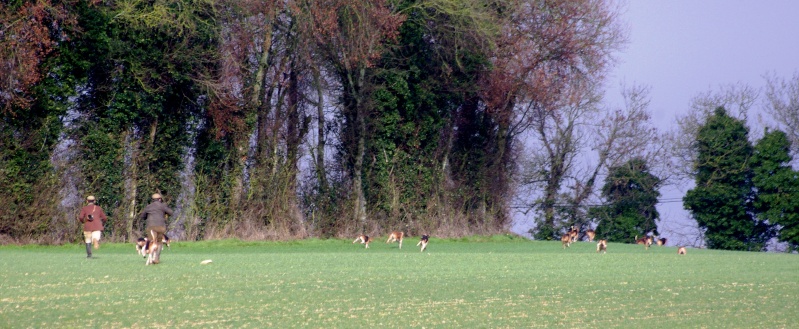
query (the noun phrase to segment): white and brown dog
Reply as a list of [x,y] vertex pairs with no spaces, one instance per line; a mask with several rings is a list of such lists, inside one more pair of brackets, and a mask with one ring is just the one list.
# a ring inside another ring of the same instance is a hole
[[687,250],[684,246],[680,246],[682,247],[679,247],[677,252],[679,256],[680,255],[685,255],[687,254]]
[[[144,237],[140,237],[135,244],[137,252],[140,256],[146,257],[149,253],[151,243],[150,239]],[[169,248],[170,248],[170,238],[164,234],[164,238],[161,242]]]
[[564,249],[571,246],[570,245],[572,242],[572,238],[570,234],[568,232],[567,234],[563,234],[561,237],[561,241],[563,245],[563,249]]
[[422,235],[421,239],[420,240],[417,244],[416,246],[420,246],[421,244],[421,250],[419,251],[423,252],[426,248],[429,242],[429,236],[427,235]]
[[141,237],[140,237],[135,244],[137,253],[138,254],[144,257],[148,256],[147,255],[147,251],[149,250],[149,239]]
[[653,241],[652,237],[650,236],[645,236],[639,239],[636,234],[635,239],[635,243],[638,244],[642,244],[644,245],[646,250],[652,245]]
[[588,240],[588,242],[592,242],[595,238],[596,234],[594,230],[590,229],[589,229],[585,231],[585,234]]
[[400,250],[402,246],[402,242],[405,234],[401,231],[393,231],[389,236],[388,241],[387,239],[386,243],[391,243],[397,241],[399,242],[399,248]]
[[372,240],[369,236],[365,235],[359,235],[353,242],[353,244],[359,241],[360,241],[361,244],[365,244],[365,248],[369,248],[369,244]]
[[577,241],[577,240],[579,236],[579,229],[574,227],[575,226],[571,226],[570,229],[567,234],[568,234],[570,238],[572,243]]
[[597,253],[598,253],[602,252],[603,254],[606,253],[607,249],[607,240],[603,239],[599,239],[597,245]]

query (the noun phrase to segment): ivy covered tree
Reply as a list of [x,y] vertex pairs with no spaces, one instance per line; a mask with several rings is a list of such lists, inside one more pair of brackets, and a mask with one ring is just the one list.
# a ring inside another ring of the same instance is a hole
[[[160,192],[176,211],[169,235],[179,239],[246,238],[300,238],[312,234],[340,236],[362,231],[375,234],[389,227],[444,236],[506,231],[510,225],[510,204],[523,135],[532,129],[539,114],[556,111],[579,91],[598,84],[612,64],[611,55],[625,39],[614,7],[606,0],[547,1],[441,0],[297,0],[281,1],[235,0],[82,1],[72,0],[13,0],[0,3],[0,80],[0,190],[0,240],[62,243],[77,238],[74,214],[86,193],[95,194],[111,219],[105,230],[110,242],[137,238],[143,225],[135,216],[153,192]],[[573,198],[575,204],[591,195],[592,179]]]
[[694,167],[696,187],[688,191],[683,200],[685,208],[691,212],[699,227],[704,230],[706,243],[709,248],[717,249],[758,251],[764,249],[766,243],[771,237],[769,225],[755,216],[753,204],[755,193],[752,183],[753,173],[750,161],[753,154],[753,148],[748,139],[748,130],[743,121],[730,116],[723,107],[719,107],[714,112],[698,130],[695,144],[696,160]]
[[597,237],[615,242],[630,242],[637,236],[642,236],[649,233],[658,234],[656,221],[660,218],[656,206],[660,194],[659,189],[662,180],[651,173],[645,160],[638,158],[631,160],[620,166],[612,167],[602,189],[602,195],[609,204],[600,207],[594,208],[589,212],[589,216],[596,218],[599,222],[596,231]]
[[753,184],[757,193],[753,205],[759,219],[774,225],[779,229],[777,236],[780,241],[788,243],[790,250],[796,250],[799,245],[799,173],[793,170],[790,164],[792,157],[789,152],[791,143],[786,133],[779,131],[766,132],[764,137],[755,145],[752,162],[753,170]]

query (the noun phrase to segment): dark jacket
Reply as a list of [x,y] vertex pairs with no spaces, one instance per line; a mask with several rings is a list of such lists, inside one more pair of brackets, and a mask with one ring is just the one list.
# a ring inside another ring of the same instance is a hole
[[[101,207],[94,204],[90,204],[83,207],[78,217],[79,221],[84,224],[84,231],[103,231],[103,225],[107,220],[106,215]],[[92,215],[93,220],[89,220],[89,215]]]
[[160,201],[154,201],[145,207],[141,214],[139,218],[146,219],[146,227],[162,226],[166,227],[166,215],[173,215],[173,211],[164,203]]

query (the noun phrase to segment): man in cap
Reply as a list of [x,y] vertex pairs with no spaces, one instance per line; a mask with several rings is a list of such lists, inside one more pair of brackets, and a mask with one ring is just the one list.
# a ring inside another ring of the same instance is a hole
[[172,216],[173,212],[162,200],[162,196],[158,193],[152,194],[152,202],[144,208],[140,216],[141,218],[146,220],[146,233],[151,241],[151,258],[148,259],[148,263],[158,264],[160,261],[160,252],[162,248],[162,242],[166,232],[167,222],[166,224],[167,215]]
[[102,208],[96,204],[96,199],[93,195],[89,195],[86,199],[87,205],[82,207],[77,219],[83,224],[83,229],[84,239],[86,246],[87,258],[92,258],[92,243],[95,249],[99,249],[99,243],[103,229],[103,224],[108,220]]

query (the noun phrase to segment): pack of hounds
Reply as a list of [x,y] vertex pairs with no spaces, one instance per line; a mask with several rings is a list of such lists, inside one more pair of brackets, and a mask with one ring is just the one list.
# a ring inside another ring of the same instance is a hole
[[[656,236],[646,235],[646,236],[639,238],[635,236],[634,240],[636,244],[643,245],[647,251],[654,242],[659,246],[665,246],[667,241],[665,237],[661,238]],[[568,247],[573,243],[579,240],[580,229],[571,226],[568,232],[561,236],[561,241],[564,249]],[[607,251],[607,239],[599,239],[597,243],[596,252],[605,254]],[[596,231],[589,229],[584,232],[584,235],[588,242],[592,242],[596,236]],[[687,251],[685,246],[679,246],[677,252],[680,255],[686,255]]]
[[[164,234],[164,238],[161,244],[153,244],[149,238],[139,238],[136,243],[136,247],[137,253],[147,259],[146,265],[150,265],[157,261],[163,246],[170,247],[170,238]],[[647,235],[641,238],[635,237],[635,243],[644,245],[647,250],[654,243],[659,246],[663,246],[667,243],[667,238],[660,238]],[[580,230],[572,226],[569,231],[561,236],[561,240],[564,249],[570,247],[571,243],[578,241]],[[400,231],[394,231],[390,233],[386,243],[390,243],[397,242],[401,250],[403,240],[406,236],[404,232]],[[373,239],[367,235],[361,234],[352,242],[354,244],[359,242],[368,248]],[[429,241],[429,235],[422,235],[416,246],[420,248],[420,252],[424,252],[428,245]],[[597,243],[596,253],[607,253],[607,239],[599,239]],[[584,235],[590,243],[595,239],[596,235],[595,230],[589,229],[584,232]],[[688,252],[684,246],[679,246],[677,253],[680,255],[684,255]]]
[[[157,263],[161,252],[164,246],[170,249],[170,239],[166,234],[160,244],[152,243],[152,240],[146,237],[139,237],[135,244],[137,253],[141,256],[147,258],[146,265],[154,264]],[[402,242],[405,237],[405,233],[401,231],[395,231],[390,234],[386,243],[398,242],[400,250],[402,247]],[[369,249],[369,244],[373,239],[366,235],[359,235],[353,243],[359,242]],[[421,246],[421,252],[424,252],[429,242],[429,235],[422,235],[416,246]]]
[[[406,236],[404,232],[400,231],[394,231],[390,233],[386,243],[398,242],[400,250],[402,247],[402,243],[405,236]],[[366,235],[361,234],[352,242],[353,244],[359,242],[365,245],[365,248],[369,248],[369,244],[374,240],[372,238]],[[429,242],[429,235],[422,235],[419,242],[415,245],[418,247],[421,246],[421,253],[426,249]]]

